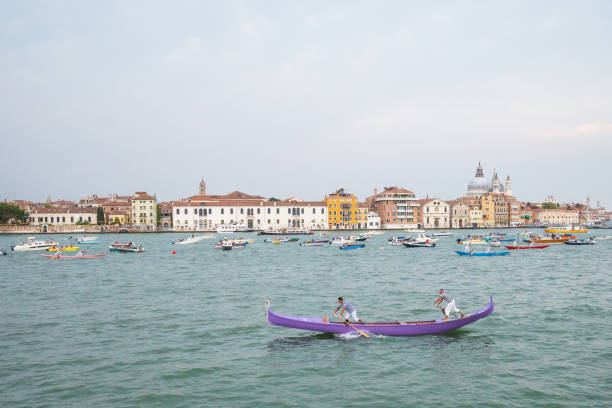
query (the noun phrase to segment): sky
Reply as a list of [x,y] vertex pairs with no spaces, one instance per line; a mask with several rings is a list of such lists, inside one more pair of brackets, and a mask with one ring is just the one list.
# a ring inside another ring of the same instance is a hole
[[0,199],[78,199],[84,195],[146,191],[165,201],[196,195],[200,178],[206,179],[209,194],[221,194],[236,190],[270,197],[318,200],[341,187],[362,199],[385,186],[403,186],[420,196],[452,199],[463,195],[479,161],[489,178],[495,168],[501,177],[512,176],[514,195],[524,201],[541,201],[549,194],[564,202],[592,200],[612,208],[612,51],[612,1],[448,1],[430,2],[408,1],[169,1],[0,1]]

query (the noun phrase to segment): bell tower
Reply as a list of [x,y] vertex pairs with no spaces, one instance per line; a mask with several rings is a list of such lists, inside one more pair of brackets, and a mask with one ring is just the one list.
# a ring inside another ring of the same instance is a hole
[[508,175],[506,180],[505,183],[505,195],[510,196],[512,196],[512,182],[510,176]]
[[199,195],[206,195],[206,184],[203,178],[202,179],[199,185]]

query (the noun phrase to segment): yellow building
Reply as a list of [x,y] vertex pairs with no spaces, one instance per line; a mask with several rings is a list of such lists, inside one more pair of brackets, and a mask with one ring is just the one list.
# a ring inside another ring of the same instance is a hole
[[135,229],[148,230],[155,230],[157,226],[157,205],[156,198],[149,195],[145,192],[137,192],[131,198],[132,227]]
[[485,227],[495,227],[495,203],[492,195],[488,194],[480,197],[481,205],[480,204],[482,216],[482,225]]
[[367,206],[367,203],[359,203],[358,206],[357,229],[367,229],[368,223],[368,216],[369,210]]
[[359,211],[357,196],[347,193],[346,194],[342,188],[333,193],[328,195],[325,199],[328,209],[328,223],[330,229],[354,229],[358,227]]

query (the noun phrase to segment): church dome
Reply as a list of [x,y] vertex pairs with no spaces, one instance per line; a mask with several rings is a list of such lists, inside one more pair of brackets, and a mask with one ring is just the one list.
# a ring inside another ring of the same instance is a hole
[[480,162],[476,171],[475,177],[469,182],[467,192],[467,196],[476,196],[483,195],[488,193],[491,187],[491,183],[485,179],[483,171]]

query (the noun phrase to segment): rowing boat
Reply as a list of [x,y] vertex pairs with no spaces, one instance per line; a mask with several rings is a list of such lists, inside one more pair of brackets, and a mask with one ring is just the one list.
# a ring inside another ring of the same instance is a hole
[[100,258],[106,255],[107,254],[99,254],[83,255],[79,255],[69,256],[54,254],[56,255],[40,254],[43,256],[49,259],[91,259]]
[[[472,323],[491,314],[494,310],[493,298],[490,296],[490,302],[487,307],[459,319],[448,320],[408,321],[404,321],[360,323],[350,323],[360,330],[373,334],[392,336],[410,336],[436,334],[445,332],[459,328]],[[267,316],[269,323],[273,325],[305,330],[339,334],[351,333],[355,330],[342,322],[331,322],[328,318],[288,316],[278,314],[271,311],[269,307],[270,303],[266,301]]]
[[508,251],[488,252],[474,252],[458,251],[454,251],[458,254],[462,256],[501,256],[508,255],[512,252]]
[[534,249],[543,249],[548,247],[551,245],[542,245],[522,246],[515,246],[507,245],[504,247],[511,250],[515,250]]

